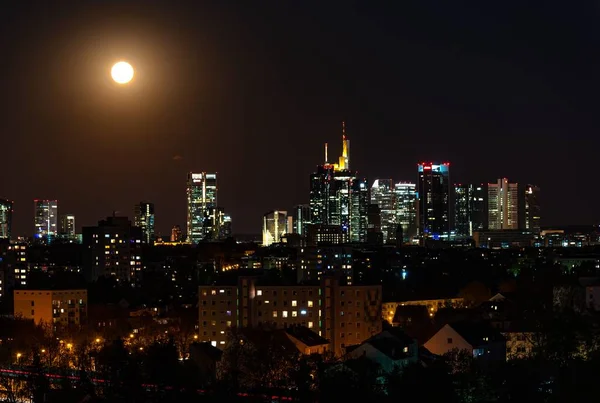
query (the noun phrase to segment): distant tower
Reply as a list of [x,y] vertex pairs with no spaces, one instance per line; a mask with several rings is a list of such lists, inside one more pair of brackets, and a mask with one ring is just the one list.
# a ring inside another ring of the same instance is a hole
[[418,171],[419,223],[420,231],[423,238],[442,239],[447,239],[450,234],[450,198],[449,175],[449,163],[422,163],[418,165]]
[[69,238],[74,238],[76,233],[75,224],[75,216],[72,214],[62,214],[61,219],[60,234]]
[[346,135],[346,125],[342,123],[342,152],[337,163],[328,163],[327,144],[325,150],[325,163],[318,166],[316,171],[310,177],[310,223],[317,226],[334,226],[340,228],[344,242],[365,242],[367,233],[367,210],[369,202],[369,189],[365,178],[359,178],[356,172],[350,170],[350,142]]
[[39,241],[50,242],[57,235],[58,229],[58,200],[48,200],[34,199],[34,215],[35,239]]
[[181,242],[182,240],[182,231],[180,226],[179,225],[175,225],[172,229],[171,232],[170,241],[173,242]]
[[5,199],[0,199],[0,239],[11,239],[12,224],[13,202]]
[[155,233],[155,218],[154,203],[146,202],[140,202],[134,206],[134,225],[142,229],[142,239],[144,243],[149,244],[154,243]]
[[271,211],[265,214],[263,218],[263,239],[262,246],[268,246],[272,244],[281,242],[281,237],[286,233],[287,225],[287,211]]
[[196,173],[189,172],[187,179],[187,238],[188,242],[196,243],[205,239],[211,239],[218,235],[217,198],[217,174],[204,172]]

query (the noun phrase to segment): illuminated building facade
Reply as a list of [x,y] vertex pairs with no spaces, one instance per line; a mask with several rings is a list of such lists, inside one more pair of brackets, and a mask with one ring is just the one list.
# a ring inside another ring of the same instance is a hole
[[286,234],[287,226],[287,212],[275,210],[267,213],[263,216],[262,245],[263,246],[268,246],[274,243],[280,243],[284,234]]
[[503,178],[494,183],[488,183],[488,226],[489,230],[514,230],[519,229],[519,206],[520,198],[519,185],[516,183],[510,183],[507,178]]
[[455,184],[454,189],[454,227],[456,235],[465,237],[472,236],[474,231],[482,231],[487,229],[488,221],[487,210],[488,212],[488,189],[486,184],[477,185],[469,184]]
[[34,215],[35,239],[45,242],[51,242],[54,237],[58,234],[58,200],[46,200],[34,199]]
[[365,242],[367,230],[367,210],[369,202],[369,191],[366,179],[357,177],[357,173],[350,170],[349,147],[349,141],[345,133],[345,125],[343,125],[342,142],[342,155],[338,158],[338,163],[332,164],[327,161],[327,143],[325,147],[325,163],[317,168],[316,172],[310,175],[310,207],[311,215],[310,220],[311,224],[331,226],[332,225],[339,226],[351,242]]
[[114,278],[118,281],[135,285],[140,279],[142,267],[141,254],[141,247],[143,235],[140,228],[131,224],[127,217],[117,217],[113,216],[100,221],[96,227],[83,227],[83,242],[86,253],[86,262],[85,273],[88,281],[95,281],[101,276]]
[[311,214],[310,205],[306,204],[302,204],[294,207],[292,218],[292,232],[299,235],[306,236],[307,229],[307,225],[311,224]]
[[13,202],[5,199],[0,199],[0,239],[11,239],[12,224],[13,206]]
[[539,194],[540,192],[540,188],[534,185],[526,185],[524,193],[524,228],[531,231],[536,234],[540,234],[540,224],[541,218]]
[[34,324],[43,324],[50,325],[55,332],[59,328],[79,327],[86,324],[87,320],[87,290],[14,290],[14,315],[27,319],[33,320]]
[[370,203],[378,205],[381,211],[381,232],[383,236],[384,243],[393,244],[396,242],[396,231],[397,227],[395,201],[393,183],[392,179],[376,179],[371,187],[370,196]]
[[346,346],[358,344],[381,331],[381,315],[382,299],[381,286],[346,286],[329,277],[322,278],[320,285],[300,285],[280,286],[261,284],[261,279],[254,277],[240,277],[238,286],[199,286],[199,342],[210,342],[213,346],[223,349],[228,341],[227,333],[229,328],[264,327],[282,329],[295,325],[307,327],[330,341],[330,349],[338,357],[344,355]]
[[69,237],[73,238],[76,236],[75,217],[73,214],[62,214],[60,221],[60,234]]
[[217,182],[217,174],[204,172],[196,173],[189,172],[187,180],[187,242],[196,243],[202,240],[213,239],[218,235]]
[[402,233],[402,243],[410,243],[418,234],[418,201],[417,197],[416,184],[412,183],[401,182],[394,185],[394,191],[395,208],[396,220],[396,224],[400,227],[401,231],[396,231]]
[[183,237],[181,228],[179,225],[175,225],[172,229],[171,232],[170,241],[173,242],[181,242]]
[[232,220],[231,215],[225,213],[223,209],[219,208],[218,232],[219,234],[218,239],[223,240],[232,237]]
[[449,163],[422,163],[418,165],[418,189],[419,211],[418,209],[420,234],[423,238],[442,239],[448,239],[450,232],[450,206]]
[[142,232],[142,239],[144,243],[149,244],[153,244],[155,237],[155,216],[154,203],[146,202],[141,202],[136,204],[134,208],[134,225],[140,228]]

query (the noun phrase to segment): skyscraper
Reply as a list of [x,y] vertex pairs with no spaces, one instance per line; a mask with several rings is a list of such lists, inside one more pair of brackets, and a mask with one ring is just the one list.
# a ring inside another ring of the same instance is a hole
[[357,178],[357,173],[350,170],[349,143],[345,130],[345,123],[342,127],[342,155],[338,158],[338,163],[332,164],[328,162],[327,144],[325,144],[325,163],[317,167],[317,171],[310,176],[310,196],[311,224],[325,226],[339,226],[347,240],[358,242],[366,242],[367,216],[367,209],[369,202],[367,181],[363,178]]
[[519,229],[519,210],[520,198],[519,185],[516,183],[509,183],[508,178],[503,178],[494,183],[488,183],[488,228],[491,230],[496,230]]
[[524,196],[524,228],[533,232],[537,234],[540,232],[540,223],[541,219],[540,208],[540,202],[539,198],[540,188],[534,185],[529,184],[525,187]]
[[[394,189],[395,210],[396,218],[396,227],[400,226],[401,228],[402,240],[396,240],[404,243],[411,242],[413,238],[418,235],[418,204],[416,188],[416,184],[402,182],[395,184]],[[394,232],[398,233],[397,228]]]
[[306,236],[307,225],[311,223],[310,212],[310,205],[306,204],[302,204],[294,207],[292,219],[292,227],[293,233],[301,235]]
[[65,236],[68,238],[74,238],[76,234],[75,220],[75,216],[72,214],[62,214],[60,221],[61,225],[60,226],[60,234]]
[[196,243],[205,239],[212,239],[217,231],[217,173],[195,173],[189,172],[187,180],[187,242]]
[[419,221],[420,233],[424,238],[443,239],[448,239],[450,232],[450,206],[449,183],[449,163],[424,163],[418,164],[418,170],[419,180],[418,185],[419,213]]
[[5,199],[0,199],[0,239],[11,239],[12,224],[13,202]]
[[376,179],[371,187],[370,196],[370,200],[372,204],[377,204],[381,211],[381,231],[383,235],[383,239],[384,243],[395,244],[395,239],[397,226],[396,221],[395,199],[392,179]]
[[155,237],[155,218],[154,203],[142,201],[134,206],[134,225],[142,229],[142,241],[147,244],[153,244]]
[[471,209],[473,193],[473,186],[465,184],[454,184],[454,227],[456,235],[461,236],[471,236],[472,234]]
[[263,240],[262,245],[264,246],[268,246],[272,244],[281,242],[281,237],[286,233],[287,225],[287,211],[281,211],[275,210],[267,213],[263,216],[263,227],[262,236]]
[[34,199],[34,216],[35,238],[49,243],[57,234],[58,230],[58,200],[46,200]]

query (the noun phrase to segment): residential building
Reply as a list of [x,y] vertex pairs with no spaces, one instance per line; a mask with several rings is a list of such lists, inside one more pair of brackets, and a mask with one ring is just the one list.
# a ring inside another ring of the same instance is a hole
[[223,348],[227,341],[227,330],[233,326],[238,327],[285,329],[292,326],[305,326],[329,341],[331,350],[338,356],[343,355],[346,346],[360,343],[381,330],[381,286],[344,286],[333,278],[323,278],[320,285],[262,285],[259,277],[241,277],[237,286],[203,286],[199,288],[200,341],[210,342],[214,346]]
[[431,317],[434,316],[437,311],[442,308],[453,308],[455,309],[464,307],[464,298],[447,298],[445,299],[413,300],[393,302],[386,302],[382,304],[382,319],[392,323],[397,307],[402,306],[425,306]]
[[474,356],[487,360],[495,360],[500,361],[506,359],[506,340],[498,331],[486,323],[480,322],[471,322],[463,321],[445,325],[428,340],[423,346],[433,354],[442,355],[454,350],[465,350]]
[[77,290],[14,290],[14,315],[26,319],[31,319],[37,324],[50,325],[54,331],[58,327],[78,327],[87,323],[87,290],[79,289]]
[[72,214],[63,214],[60,218],[60,234],[67,238],[74,239],[76,235],[75,216]]
[[418,362],[418,358],[419,348],[417,340],[407,336],[400,328],[390,328],[383,331],[369,338],[360,344],[355,346],[348,347],[347,358],[359,358],[364,357],[378,364],[382,371],[389,374],[397,370],[401,370],[407,366]]
[[120,217],[112,216],[98,222],[97,227],[83,227],[83,240],[86,256],[84,272],[88,281],[95,281],[101,276],[114,278],[118,281],[135,285],[140,279],[142,267],[141,254],[142,232],[140,228],[132,225],[131,221],[126,217]]

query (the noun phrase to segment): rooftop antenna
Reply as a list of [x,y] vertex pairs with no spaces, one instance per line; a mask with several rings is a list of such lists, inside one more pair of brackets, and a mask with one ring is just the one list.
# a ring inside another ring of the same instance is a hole
[[325,164],[328,164],[328,143],[325,143]]

